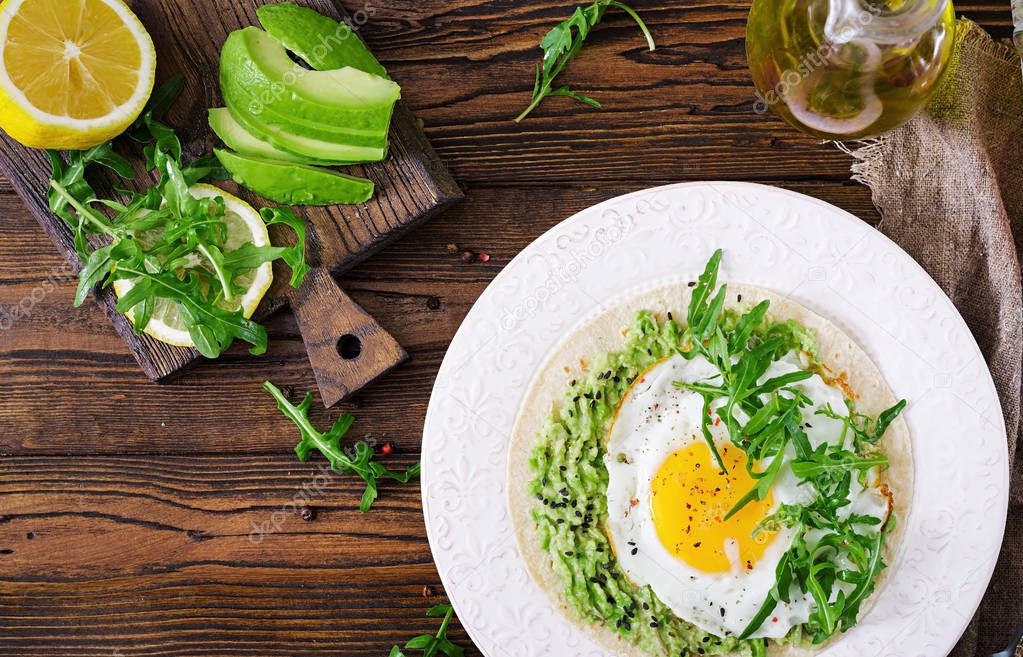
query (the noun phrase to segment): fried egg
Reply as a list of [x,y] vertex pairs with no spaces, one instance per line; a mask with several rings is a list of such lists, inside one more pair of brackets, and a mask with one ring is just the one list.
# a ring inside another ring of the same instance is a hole
[[[754,532],[760,523],[782,504],[805,504],[813,500],[813,487],[801,484],[786,464],[764,500],[755,500],[725,521],[725,514],[755,485],[746,468],[746,454],[730,442],[724,421],[716,415],[724,400],[711,404],[711,434],[728,472],[721,471],[701,431],[704,400],[699,394],[676,388],[675,382],[714,382],[718,372],[702,355],[689,360],[677,355],[655,365],[635,381],[620,403],[608,439],[605,463],[609,476],[607,491],[608,532],[622,572],[636,585],[647,585],[677,616],[710,633],[721,637],[741,634],[775,585],[777,564],[793,542],[792,529]],[[803,412],[807,437],[813,446],[841,441],[843,422],[813,413],[826,405],[840,415],[848,413],[842,392],[816,375],[792,385],[812,400]],[[812,609],[812,597],[795,591],[789,603],[780,603],[752,637],[784,637],[793,626],[807,622]],[[869,481],[863,486],[854,480],[845,514],[853,512],[885,518],[887,498]],[[793,353],[772,364],[762,380],[802,368],[797,357]],[[778,458],[794,459],[791,447]]]

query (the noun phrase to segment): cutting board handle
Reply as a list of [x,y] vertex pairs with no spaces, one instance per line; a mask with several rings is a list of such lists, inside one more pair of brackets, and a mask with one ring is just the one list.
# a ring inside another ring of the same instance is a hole
[[331,407],[388,372],[408,358],[407,352],[369,314],[343,291],[326,269],[317,267],[309,272],[301,288],[290,292],[292,310],[297,320],[324,406]]

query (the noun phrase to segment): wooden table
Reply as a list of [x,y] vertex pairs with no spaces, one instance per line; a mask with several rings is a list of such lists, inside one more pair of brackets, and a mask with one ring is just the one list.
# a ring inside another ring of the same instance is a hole
[[[237,345],[216,364],[205,363],[168,386],[150,385],[96,306],[72,307],[74,286],[54,250],[4,179],[0,179],[0,309],[22,305],[27,314],[0,334],[0,656],[61,655],[350,655],[385,656],[393,644],[436,627],[422,612],[445,598],[426,540],[418,486],[385,485],[372,513],[357,510],[361,480],[335,476],[321,494],[302,499],[322,461],[299,464],[292,450],[297,434],[259,386],[265,378],[303,393],[316,388],[292,316],[282,314],[269,321],[270,345],[265,357],[253,357]],[[824,199],[874,224],[878,220],[867,189],[849,180],[849,157],[829,145],[802,137],[773,116],[756,115],[743,51],[747,1],[634,2],[658,40],[657,52],[646,52],[639,33],[619,14],[611,13],[563,80],[606,103],[598,112],[561,98],[549,100],[520,126],[509,121],[527,104],[541,35],[570,12],[571,2],[452,0],[373,0],[365,37],[401,85],[409,106],[422,118],[435,147],[469,193],[465,203],[346,275],[344,285],[411,352],[411,361],[344,407],[358,417],[352,436],[395,445],[394,467],[416,461],[431,386],[449,341],[473,302],[504,265],[535,237],[566,216],[609,197],[653,185],[679,181],[737,179],[777,185]],[[1006,4],[972,0],[959,9],[1001,38],[1011,31]],[[257,542],[249,534],[276,518],[281,527]],[[462,251],[490,254],[489,262],[462,262]],[[324,426],[338,414],[336,409],[313,416]],[[468,638],[456,626],[452,638],[468,647]]]

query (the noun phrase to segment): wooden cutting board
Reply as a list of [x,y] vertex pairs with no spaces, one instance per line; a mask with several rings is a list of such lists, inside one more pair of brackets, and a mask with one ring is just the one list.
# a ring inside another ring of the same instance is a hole
[[[290,289],[288,268],[275,264],[275,281],[256,314],[257,321],[288,305],[296,314],[325,405],[332,405],[393,368],[408,356],[381,327],[343,292],[333,279],[384,245],[461,198],[462,193],[429,144],[421,127],[402,103],[397,104],[392,125],[389,157],[385,162],[344,168],[348,173],[373,180],[378,188],[375,197],[363,205],[295,209],[309,220],[307,258],[313,269],[300,290]],[[178,73],[187,78],[183,93],[164,120],[177,129],[185,151],[184,161],[210,154],[216,140],[206,121],[207,108],[223,105],[218,82],[220,49],[230,31],[258,23],[256,8],[267,1],[221,0],[137,0],[130,4],[153,37],[158,57],[157,84]],[[45,151],[26,149],[0,132],[0,168],[68,262],[79,266],[69,226],[49,212],[45,196],[51,169]],[[112,290],[100,290],[96,298],[149,378],[164,383],[201,357],[194,349],[170,347],[145,335],[136,336],[126,318],[114,310],[115,300]],[[122,138],[116,147],[136,164],[136,188],[149,187],[155,178],[143,168],[140,148]],[[303,4],[340,21],[344,17],[332,0],[298,0]],[[100,197],[115,197],[110,177],[98,168],[92,179]],[[214,183],[260,207],[273,204],[228,182]],[[293,238],[288,228],[271,227],[272,243],[284,244]],[[357,28],[364,15],[349,22]]]

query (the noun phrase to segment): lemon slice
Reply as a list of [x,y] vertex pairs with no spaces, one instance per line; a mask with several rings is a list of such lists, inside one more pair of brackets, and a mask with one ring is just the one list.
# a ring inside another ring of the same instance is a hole
[[[270,240],[266,225],[254,208],[244,201],[213,186],[204,184],[195,184],[189,190],[193,196],[200,199],[222,197],[225,204],[224,221],[227,227],[227,239],[223,249],[226,254],[249,242],[259,246],[270,246]],[[194,343],[185,327],[176,303],[165,299],[157,299],[151,319],[144,332],[158,340],[175,346],[192,347]],[[230,311],[241,309],[246,319],[251,317],[273,281],[272,266],[269,262],[235,278],[236,284],[245,287],[245,292],[229,301],[222,301],[219,306]],[[135,279],[122,279],[114,282],[113,287],[119,298],[124,295],[135,285]],[[125,315],[134,323],[134,313],[130,309]],[[143,236],[138,240],[145,242]]]
[[156,56],[152,40],[140,21],[121,0],[4,0],[0,5],[0,127],[17,141],[29,147],[82,150],[104,142],[122,133],[141,113],[152,91],[155,76]]

